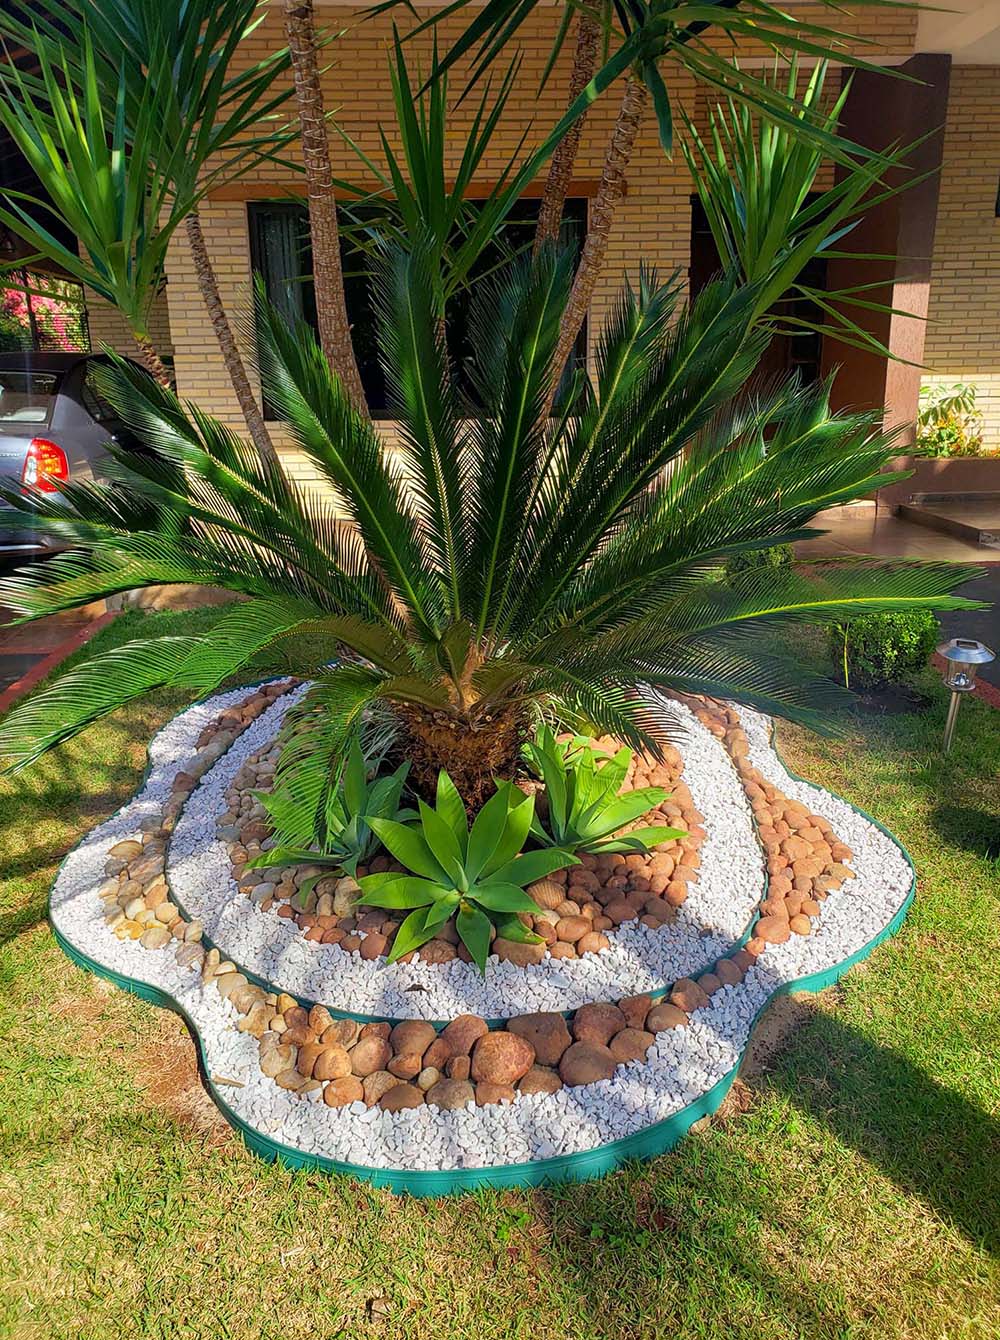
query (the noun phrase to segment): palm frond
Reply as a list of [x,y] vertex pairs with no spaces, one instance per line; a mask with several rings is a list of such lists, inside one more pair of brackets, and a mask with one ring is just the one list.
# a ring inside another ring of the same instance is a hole
[[162,637],[130,642],[88,660],[65,673],[48,686],[13,708],[0,724],[0,758],[6,758],[8,771],[19,771],[53,747],[78,735],[85,727],[168,682],[177,667],[193,649],[193,639],[185,637]]

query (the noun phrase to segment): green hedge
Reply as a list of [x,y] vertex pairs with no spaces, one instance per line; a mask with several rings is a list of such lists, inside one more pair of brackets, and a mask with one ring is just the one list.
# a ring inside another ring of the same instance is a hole
[[789,566],[793,560],[793,547],[789,544],[780,544],[772,547],[752,550],[735,554],[726,561],[725,571],[728,578],[749,570],[767,568],[779,569]]
[[898,682],[926,665],[940,636],[937,620],[930,611],[909,611],[864,616],[832,628],[830,634],[830,654],[840,678],[844,678],[844,663],[846,654],[847,682],[851,688],[874,688]]

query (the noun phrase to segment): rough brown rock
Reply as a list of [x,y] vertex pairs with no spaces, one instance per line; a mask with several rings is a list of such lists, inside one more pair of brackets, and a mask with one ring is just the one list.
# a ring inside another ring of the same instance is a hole
[[446,1064],[445,1070],[448,1077],[453,1079],[466,1080],[470,1079],[471,1069],[471,1062],[468,1056],[463,1055],[451,1058]]
[[790,937],[790,928],[788,919],[777,917],[764,917],[759,919],[754,928],[754,936],[766,944],[780,944],[786,942]]
[[344,1047],[336,1043],[320,1043],[321,1051],[315,1062],[312,1073],[313,1077],[320,1080],[336,1080],[350,1076],[352,1072],[352,1058]]
[[397,1024],[392,1029],[389,1040],[393,1050],[397,1055],[406,1054],[414,1054],[421,1056],[435,1039],[437,1035],[433,1025],[424,1021],[408,1020]]
[[660,1003],[651,1009],[646,1020],[647,1029],[656,1032],[670,1028],[686,1026],[689,1021],[687,1013],[676,1005],[668,1003]]
[[709,1003],[709,996],[690,978],[682,978],[675,983],[669,997],[670,1002],[689,1014],[698,1009],[703,1008]]
[[622,999],[618,1003],[618,1007],[622,1012],[626,1020],[628,1027],[635,1029],[643,1029],[649,1011],[652,1006],[652,1000],[649,995],[645,994]]
[[743,973],[732,959],[723,959],[716,965],[715,974],[724,985],[736,986],[742,982]]
[[525,1094],[538,1093],[553,1093],[564,1087],[557,1070],[545,1066],[533,1065],[517,1084],[518,1091]]
[[324,1102],[330,1107],[343,1107],[355,1101],[364,1101],[364,1092],[361,1080],[354,1076],[350,1075],[339,1078],[333,1079],[324,1088]]
[[354,1074],[363,1077],[385,1070],[387,1064],[391,1056],[391,1047],[386,1039],[374,1036],[362,1036],[350,1052],[351,1069]]
[[463,1108],[469,1103],[475,1101],[475,1091],[472,1084],[463,1079],[445,1078],[440,1080],[429,1089],[426,1094],[427,1102],[445,1110],[455,1110]]
[[507,1023],[507,1030],[527,1040],[534,1049],[536,1062],[543,1066],[554,1066],[572,1041],[565,1019],[558,1013],[539,1012],[510,1018]]
[[505,1031],[494,1031],[481,1036],[473,1048],[471,1060],[471,1077],[478,1083],[483,1081],[495,1085],[513,1085],[524,1075],[535,1061],[535,1051],[530,1043],[516,1034]]
[[610,941],[607,936],[600,931],[594,930],[583,936],[576,946],[578,953],[597,953],[610,948]]
[[609,1044],[609,1049],[612,1055],[618,1063],[644,1059],[647,1051],[654,1041],[654,1034],[641,1029],[626,1028],[612,1038]]
[[511,1085],[494,1083],[484,1080],[476,1083],[475,1094],[475,1102],[480,1106],[505,1102],[512,1102],[515,1097],[515,1090]]
[[612,1037],[626,1026],[626,1018],[621,1009],[611,1003],[596,1003],[582,1006],[576,1012],[572,1021],[572,1032],[576,1041],[605,1047]]
[[392,1057],[386,1067],[389,1071],[401,1079],[408,1080],[414,1079],[423,1068],[421,1054],[414,1052],[412,1053],[402,1053]]
[[575,1042],[565,1052],[559,1064],[559,1074],[565,1085],[576,1086],[593,1083],[611,1078],[618,1063],[608,1047],[586,1042]]
[[290,1045],[273,1045],[266,1048],[262,1046],[260,1056],[260,1066],[262,1073],[271,1078],[275,1078],[279,1073],[294,1068],[297,1057],[297,1049]]
[[371,1107],[375,1105],[389,1089],[402,1083],[397,1077],[384,1070],[377,1070],[369,1074],[362,1080],[363,1098],[367,1106]]
[[471,1014],[459,1015],[447,1024],[440,1036],[447,1045],[452,1057],[468,1056],[477,1040],[488,1032],[488,1027],[485,1019]]
[[425,1100],[423,1091],[416,1085],[404,1082],[396,1084],[383,1093],[377,1102],[384,1111],[394,1112],[406,1109],[422,1106]]
[[547,948],[544,942],[526,944],[510,940],[497,936],[492,945],[491,950],[500,960],[511,962],[517,966],[524,967],[541,963],[545,955]]

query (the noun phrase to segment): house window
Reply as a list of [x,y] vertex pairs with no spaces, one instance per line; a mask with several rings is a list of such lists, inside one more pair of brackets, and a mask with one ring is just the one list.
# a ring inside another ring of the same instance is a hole
[[[307,205],[293,202],[255,202],[248,205],[251,266],[261,277],[270,300],[290,320],[303,320],[316,329],[316,316]],[[368,254],[348,237],[342,237],[341,249],[348,317],[352,328],[352,339],[368,406],[375,419],[391,417],[385,383],[379,359],[377,324],[371,290],[371,263]],[[524,198],[517,203],[502,228],[500,239],[485,250],[477,268],[478,275],[489,273],[509,251],[531,246],[540,201]],[[447,327],[450,352],[459,380],[469,386],[462,370],[472,356],[468,333],[470,297],[476,281],[474,274],[468,287],[454,297],[449,306]],[[587,200],[572,197],[566,201],[562,234],[564,242],[579,255],[586,232]],[[587,336],[584,327],[574,348],[573,365],[581,365],[586,358]],[[265,402],[265,416],[275,417]]]

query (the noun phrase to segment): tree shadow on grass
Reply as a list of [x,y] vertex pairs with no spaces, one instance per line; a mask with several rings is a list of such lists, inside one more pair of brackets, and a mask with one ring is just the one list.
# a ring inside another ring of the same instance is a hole
[[791,1055],[780,1058],[767,1083],[879,1167],[900,1189],[917,1197],[976,1245],[1000,1257],[1000,1121],[955,1089],[941,1085],[898,1051],[876,1045],[832,1015],[823,1014],[802,1033]]
[[940,803],[931,811],[930,826],[948,844],[977,856],[984,856],[989,859],[1000,857],[1000,800],[997,808],[991,812],[959,803]]
[[[727,1138],[689,1135],[674,1151],[648,1165],[633,1165],[600,1180],[539,1191],[535,1204],[551,1230],[547,1257],[575,1294],[580,1336],[630,1333],[642,1337],[710,1334],[714,1325],[740,1320],[753,1334],[755,1317],[768,1317],[768,1335],[840,1337],[870,1304],[849,1298],[850,1280],[810,1268],[809,1245],[816,1242],[816,1227],[805,1223],[800,1235],[786,1225],[814,1179],[824,1183],[823,1157],[806,1169],[803,1183],[781,1185],[782,1157],[768,1158],[789,1122],[763,1130],[753,1116],[726,1119]],[[777,1059],[774,1071],[752,1085],[758,1095],[777,1091],[800,1112],[864,1157],[906,1194],[916,1198],[979,1249],[1000,1257],[1000,1122],[962,1094],[941,1085],[905,1057],[876,1044],[831,1016],[821,1015],[799,1033],[791,1050]],[[827,1177],[843,1179],[844,1163],[831,1160]],[[788,1267],[788,1245],[804,1254]],[[609,1270],[617,1284],[612,1294],[606,1289]],[[815,1140],[805,1157],[816,1160]],[[849,1240],[851,1224],[838,1225]]]

